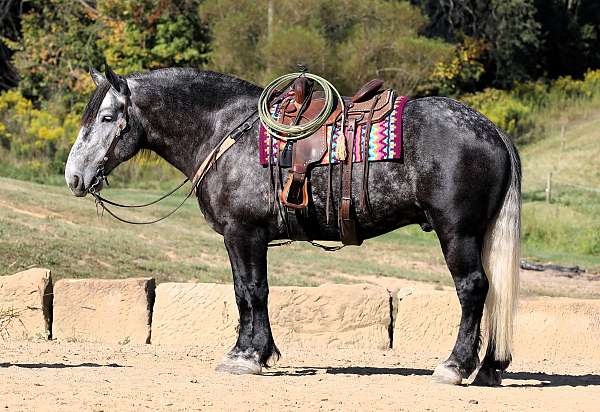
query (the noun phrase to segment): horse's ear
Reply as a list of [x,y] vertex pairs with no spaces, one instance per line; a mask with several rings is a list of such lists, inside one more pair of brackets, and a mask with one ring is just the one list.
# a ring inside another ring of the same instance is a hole
[[102,82],[106,81],[106,77],[99,72],[99,71],[92,67],[90,67],[89,72],[90,75],[96,86],[99,86]]
[[112,71],[112,70],[107,64],[105,74],[107,80],[116,91],[126,96],[130,94],[126,79]]

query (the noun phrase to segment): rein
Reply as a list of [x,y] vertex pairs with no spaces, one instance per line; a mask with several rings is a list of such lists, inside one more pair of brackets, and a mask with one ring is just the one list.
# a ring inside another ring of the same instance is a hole
[[[129,90],[125,92],[125,104],[123,114],[117,122],[117,129],[105,156],[97,169],[95,180],[88,191],[94,198],[97,210],[105,211],[111,216],[120,222],[135,225],[150,225],[166,219],[178,211],[193,194],[197,192],[198,188],[211,168],[222,155],[237,142],[239,138],[249,131],[259,118],[263,120],[259,108],[256,109],[226,135],[209,154],[199,166],[192,180],[192,187],[183,200],[173,209],[166,214],[156,219],[148,221],[132,221],[121,217],[108,208],[107,204],[119,208],[144,208],[158,203],[172,195],[184,186],[190,179],[186,178],[175,188],[154,200],[143,204],[125,205],[102,197],[96,187],[104,180],[108,187],[108,181],[104,171],[105,163],[109,160],[108,156],[113,155],[117,144],[128,126],[128,111],[130,104],[130,97]],[[312,241],[308,242],[313,246],[318,247],[325,251],[330,252],[342,249],[346,245],[334,246],[328,246]],[[273,247],[286,246],[296,242],[294,239],[281,242],[268,244],[267,247]],[[260,114],[254,120],[250,121],[258,112]],[[295,77],[302,73],[295,73]],[[287,89],[292,82],[288,82]],[[334,92],[338,92],[332,87]]]
[[[102,197],[96,187],[103,181],[108,182],[107,178],[104,174],[104,165],[108,159],[108,155],[113,152],[126,127],[126,116],[121,117],[118,122],[116,131],[108,151],[97,169],[95,180],[88,192],[95,198],[96,208],[105,211],[114,218],[124,223],[139,225],[145,225],[157,223],[169,217],[181,208],[190,197],[194,194],[208,172],[215,162],[230,148],[234,145],[241,136],[251,129],[258,118],[250,122],[249,121],[256,113],[256,109],[221,140],[200,165],[196,172],[192,181],[192,188],[185,197],[176,207],[160,218],[148,221],[132,221],[121,217],[107,207],[106,204],[120,208],[143,208],[156,204],[174,194],[187,183],[190,179],[186,178],[175,188],[157,199],[147,203],[142,204],[128,205],[118,203]],[[128,107],[126,100],[126,110]]]

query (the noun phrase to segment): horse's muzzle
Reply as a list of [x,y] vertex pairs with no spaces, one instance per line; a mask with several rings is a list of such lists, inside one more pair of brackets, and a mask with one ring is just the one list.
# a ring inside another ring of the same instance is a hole
[[69,188],[74,195],[78,197],[84,197],[87,193],[87,188],[86,190],[83,177],[77,174],[70,174],[65,176],[65,179]]

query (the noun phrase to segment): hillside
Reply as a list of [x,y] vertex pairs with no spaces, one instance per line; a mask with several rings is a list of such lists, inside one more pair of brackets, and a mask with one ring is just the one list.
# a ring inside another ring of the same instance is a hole
[[[547,137],[522,149],[521,154],[523,165],[523,191],[524,197],[523,218],[525,254],[542,261],[554,261],[580,265],[599,272],[600,240],[600,160],[600,106],[590,106],[571,114],[572,120],[567,123],[562,134],[559,121],[554,122],[554,127]],[[545,188],[551,172],[551,204],[546,203]]]
[[[217,282],[229,282],[231,277],[228,260],[221,238],[207,226],[196,204],[191,200],[175,215],[166,221],[151,226],[131,226],[115,221],[109,216],[98,218],[92,198],[74,198],[66,187],[47,186],[4,178],[0,178],[0,275],[15,272],[31,265],[50,267],[57,277],[106,277],[155,276],[159,281],[172,280],[195,280]],[[362,248],[347,248],[336,253],[328,253],[304,244],[275,248],[270,251],[270,280],[272,284],[315,285],[325,282],[351,282],[362,275],[382,275],[425,280],[449,284],[452,280],[447,274],[435,235],[422,233],[417,226],[407,230],[395,232],[369,242]],[[158,192],[123,189],[110,189],[110,197],[127,202],[144,202],[155,198]],[[172,197],[152,211],[123,212],[124,216],[140,220],[163,214],[175,206],[182,197]]]
[[[151,226],[129,226],[113,220],[110,216],[98,217],[92,198],[78,199],[73,197],[65,186],[43,185],[0,177],[0,276],[34,266],[50,267],[56,277],[107,277],[154,276],[159,281],[189,281],[230,282],[231,276],[228,260],[221,238],[206,225],[195,203],[191,200],[176,214],[167,221]],[[523,254],[526,259],[539,262],[582,266],[592,273],[600,273],[600,170],[597,160],[600,156],[600,110],[588,108],[568,124],[563,139],[559,128],[547,137],[521,150],[524,177],[523,234]],[[368,241],[360,248],[350,247],[335,253],[328,253],[302,243],[270,250],[270,283],[276,285],[315,285],[328,282],[346,283],[398,278],[427,281],[450,286],[452,281],[444,262],[435,234],[422,232],[418,226],[411,226]],[[159,191],[111,188],[106,192],[110,197],[124,202],[141,203],[157,198]],[[174,196],[150,211],[123,212],[126,217],[139,220],[162,215],[180,201],[182,197]],[[535,272],[527,272],[526,290],[533,293],[558,294],[563,292],[544,288],[544,283],[550,280]],[[573,284],[567,295],[596,296],[582,278],[581,283]],[[553,171],[553,200],[551,204],[545,202],[544,190],[548,171]]]

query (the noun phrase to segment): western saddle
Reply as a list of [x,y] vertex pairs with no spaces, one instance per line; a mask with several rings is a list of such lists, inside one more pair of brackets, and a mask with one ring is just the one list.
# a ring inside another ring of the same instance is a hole
[[[354,157],[356,133],[360,126],[364,139],[356,139],[363,146],[360,150],[363,170],[362,192],[360,198],[361,209],[369,211],[368,191],[369,139],[372,123],[379,121],[390,113],[394,105],[395,94],[393,90],[382,90],[383,81],[376,79],[368,82],[351,97],[343,97],[345,113],[342,113],[342,105],[336,100],[332,113],[316,132],[309,136],[295,141],[289,141],[277,154],[277,163],[280,168],[289,168],[288,174],[279,197],[287,212],[287,225],[290,238],[297,240],[312,240],[303,227],[303,222],[310,197],[309,190],[310,170],[315,166],[322,163],[324,157],[328,152],[331,160],[333,144],[336,143],[336,158],[341,165],[340,180],[341,187],[338,211],[338,219],[341,240],[344,245],[360,245],[362,240],[357,232],[354,206],[352,200],[352,173]],[[280,94],[273,103],[278,103],[277,122],[286,125],[300,125],[316,118],[322,110],[325,104],[323,93],[315,90],[313,81],[301,76],[294,81],[289,89]],[[331,192],[332,166],[329,160],[329,177],[326,205],[327,222],[329,221]],[[341,130],[335,142],[333,130],[337,128]],[[328,142],[328,129],[330,138]]]

